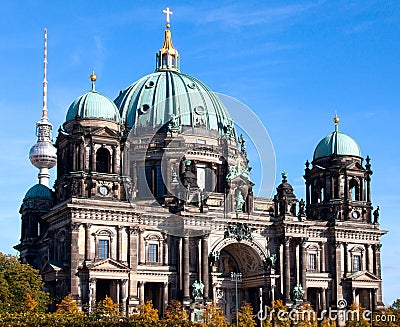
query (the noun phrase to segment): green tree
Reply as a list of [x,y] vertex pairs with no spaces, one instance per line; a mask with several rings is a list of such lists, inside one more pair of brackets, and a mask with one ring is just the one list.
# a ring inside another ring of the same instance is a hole
[[17,258],[13,256],[0,253],[0,312],[44,312],[46,309],[49,302],[49,295],[43,291],[43,282],[37,270],[27,264],[21,264]]
[[365,310],[365,308],[361,307],[361,305],[354,303],[350,306],[350,310],[354,313],[349,313],[348,316],[348,321],[346,322],[346,326],[349,327],[368,327],[370,326],[369,322],[364,319],[363,317],[363,313]]
[[203,311],[203,315],[204,323],[206,326],[215,327],[228,327],[229,325],[227,320],[225,316],[223,316],[222,310],[215,301],[214,302],[207,304],[206,308]]
[[301,327],[317,327],[317,315],[311,306],[310,303],[306,302],[301,304],[295,309],[298,313],[295,315],[296,319],[296,326]]
[[336,327],[336,322],[329,319],[330,318],[324,317],[322,321],[321,322],[321,327]]
[[[256,322],[255,320],[256,316],[257,315],[253,314],[253,310],[252,306],[248,303],[244,301],[238,313],[238,325],[241,327],[256,327]],[[233,321],[232,325],[236,326],[236,316],[235,315]]]
[[118,305],[115,303],[113,301],[110,297],[106,296],[104,300],[97,302],[94,311],[92,315],[92,318],[96,319],[109,320],[114,320],[119,318],[120,314],[118,309]]
[[279,312],[286,312],[287,310],[286,306],[285,306],[281,300],[276,300],[272,302],[270,307],[268,307],[268,312],[263,314],[267,315],[266,316],[266,320],[263,322],[263,326],[268,327],[289,327],[290,323],[289,319],[282,319],[283,316],[283,318],[287,318],[286,316],[278,315]]
[[395,300],[391,306],[391,308],[398,309],[400,309],[400,298],[399,298]]
[[135,314],[130,317],[130,321],[135,325],[133,326],[141,326],[145,327],[150,326],[154,327],[155,323],[159,322],[158,310],[154,308],[151,300],[147,300],[144,304],[137,306],[137,314]]
[[183,327],[190,326],[194,325],[189,319],[188,313],[184,310],[181,302],[177,300],[172,300],[168,305],[165,312],[165,319],[164,317],[163,322],[167,327],[178,326]]
[[82,312],[79,308],[76,301],[72,296],[71,294],[68,294],[60,303],[55,306],[57,306],[56,313],[65,314],[81,314]]

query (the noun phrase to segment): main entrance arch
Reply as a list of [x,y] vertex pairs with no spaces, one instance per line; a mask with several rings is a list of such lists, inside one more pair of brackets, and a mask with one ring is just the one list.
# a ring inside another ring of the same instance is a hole
[[[249,302],[257,312],[259,308],[258,292],[259,288],[265,288],[267,279],[266,275],[265,266],[266,254],[259,244],[245,240],[239,242],[234,239],[224,239],[215,246],[212,252],[215,258],[211,273],[213,290],[213,298],[221,307],[225,316],[231,321],[237,310],[236,302],[240,308],[242,301]],[[237,283],[231,277],[231,272],[241,273],[242,277]]]

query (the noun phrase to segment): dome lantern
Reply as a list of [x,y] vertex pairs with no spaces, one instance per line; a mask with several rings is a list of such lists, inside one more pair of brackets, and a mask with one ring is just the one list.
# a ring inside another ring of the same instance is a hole
[[162,47],[158,52],[156,56],[156,71],[170,70],[179,71],[180,62],[179,61],[179,53],[174,47],[172,43],[172,36],[170,28],[170,17],[173,13],[168,7],[162,12],[166,14],[166,28],[165,32],[164,43]]

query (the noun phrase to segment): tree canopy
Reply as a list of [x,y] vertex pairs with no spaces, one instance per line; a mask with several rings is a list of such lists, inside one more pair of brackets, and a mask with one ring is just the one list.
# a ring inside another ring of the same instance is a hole
[[27,312],[44,312],[46,309],[49,302],[49,297],[47,293],[43,291],[43,282],[37,270],[27,264],[21,264],[15,256],[0,254],[0,312],[18,313]]

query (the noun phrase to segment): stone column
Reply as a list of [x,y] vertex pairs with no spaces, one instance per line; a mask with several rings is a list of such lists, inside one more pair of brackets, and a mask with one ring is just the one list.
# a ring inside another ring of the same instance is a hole
[[343,243],[344,253],[344,276],[346,276],[351,270],[351,261],[349,265],[348,243]]
[[168,259],[169,257],[168,237],[168,235],[166,234],[164,234],[163,245],[163,265],[169,265]]
[[326,302],[326,293],[327,289],[326,288],[322,288],[321,291],[321,308],[322,310],[326,310],[327,309]]
[[208,235],[203,235],[201,239],[201,266],[202,264],[201,272],[201,279],[204,284],[204,298],[207,300],[209,296],[209,273],[208,252]]
[[96,171],[96,148],[94,143],[92,143],[91,146],[91,167],[92,165],[91,169],[92,171]]
[[70,230],[69,238],[70,242],[71,260],[71,264],[69,272],[70,276],[71,286],[71,295],[77,298],[81,295],[80,294],[79,277],[75,275],[80,264],[79,259],[79,230],[81,223],[76,223],[71,223]]
[[285,237],[284,242],[284,279],[284,291],[285,299],[286,301],[290,301],[290,247],[291,237]]
[[[84,141],[80,141],[82,142],[79,145],[79,152],[80,164],[78,168],[78,170],[85,171],[85,146]],[[83,190],[82,188],[82,192],[84,192]]]
[[320,242],[320,272],[325,272],[325,259],[326,261],[325,254],[325,244],[324,242]]
[[301,241],[301,239],[299,239],[299,242],[294,243],[294,251],[295,271],[296,275],[295,280],[295,284],[302,284],[302,280],[301,282],[302,276],[301,271],[302,267],[302,263],[301,258],[302,255],[300,247]]
[[369,272],[373,273],[373,256],[371,246],[371,244],[367,244],[366,247],[366,257],[367,265],[366,267]]
[[144,304],[144,297],[145,283],[144,281],[140,281],[138,282],[139,290],[139,304]]
[[162,286],[163,296],[162,309],[162,313],[164,314],[166,309],[168,305],[169,300],[168,297],[168,282],[164,282]]
[[375,288],[371,290],[372,296],[372,300],[371,304],[372,308],[372,311],[375,311],[377,306],[377,288],[376,290]]
[[86,261],[90,261],[91,259],[91,255],[90,250],[91,252],[90,245],[90,240],[91,242],[90,235],[90,229],[92,225],[93,224],[87,223],[85,225],[85,259]]
[[122,254],[122,232],[123,226],[117,226],[117,247],[116,260],[119,261],[123,261]]
[[374,263],[374,273],[377,277],[381,278],[381,262],[380,253],[382,245],[380,244],[376,244],[374,248],[375,248],[374,255],[375,258]]
[[139,246],[139,264],[144,264],[145,262],[145,247],[144,238],[143,233],[144,235],[144,229],[142,228],[138,228],[138,236],[139,242],[138,240]]
[[183,271],[182,276],[183,282],[183,300],[185,301],[189,301],[190,297],[190,286],[189,265],[189,237],[185,235],[182,239],[183,243],[182,247],[184,248],[182,249],[183,255],[182,261]]
[[120,310],[122,315],[125,315],[126,313],[126,297],[127,299],[126,292],[126,287],[127,279],[122,279],[119,281],[120,291],[119,289],[120,297]]
[[96,286],[97,281],[96,278],[90,278],[89,281],[89,312],[93,311],[92,310],[92,306],[95,304],[96,300]]
[[307,259],[306,239],[302,237],[301,241],[301,265],[302,269],[301,270],[301,284],[304,291],[303,298],[304,301],[307,301],[307,280],[306,276],[307,260]]
[[112,149],[112,170],[111,172],[115,174],[117,173],[117,159],[116,146],[113,146]]
[[352,303],[354,303],[355,305],[356,301],[356,288],[352,288]]
[[370,190],[371,190],[370,186],[371,178],[369,174],[368,174],[366,179],[367,183],[367,202],[370,203],[371,201],[371,194]]
[[126,229],[128,241],[128,253],[127,257],[128,261],[128,265],[131,270],[129,274],[129,290],[128,294],[129,300],[129,306],[135,301],[137,301],[138,293],[137,276],[136,274],[138,262],[138,236],[137,238],[138,231],[138,227],[127,227]]
[[342,270],[341,260],[342,242],[336,242],[333,244],[334,252],[334,258],[333,256],[334,262],[333,261],[334,267],[334,283],[333,281],[334,288],[331,293],[332,297],[330,300],[334,302],[336,304],[338,299],[339,299],[343,298],[341,282],[341,278]]
[[75,143],[74,143],[70,146],[72,146],[72,170],[75,171],[77,170],[77,152],[78,154],[77,148]]

